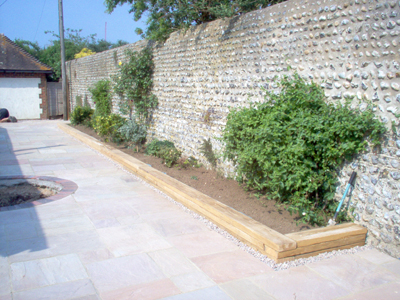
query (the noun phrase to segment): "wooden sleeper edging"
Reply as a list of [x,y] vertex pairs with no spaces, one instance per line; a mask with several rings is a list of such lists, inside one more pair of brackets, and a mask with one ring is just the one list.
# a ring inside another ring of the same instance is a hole
[[208,219],[240,240],[277,262],[282,262],[299,258],[311,256],[324,252],[364,245],[367,229],[359,225],[349,223],[286,234],[282,234],[220,202],[155,169],[131,156],[121,151],[104,144],[92,137],[79,131],[64,123],[57,123],[60,129],[122,165],[130,171],[145,180],[188,208]]

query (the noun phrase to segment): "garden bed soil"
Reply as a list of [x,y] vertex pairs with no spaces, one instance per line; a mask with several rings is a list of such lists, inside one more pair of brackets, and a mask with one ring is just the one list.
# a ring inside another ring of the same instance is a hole
[[82,132],[99,140],[104,143],[132,156],[158,170],[207,195],[229,206],[261,223],[283,234],[315,228],[315,227],[301,223],[297,225],[297,221],[298,217],[289,213],[289,212],[282,208],[278,208],[275,201],[262,197],[258,199],[253,193],[244,190],[236,180],[225,178],[217,174],[216,170],[208,170],[204,167],[196,168],[190,167],[186,169],[170,168],[163,164],[161,159],[153,156],[148,156],[143,153],[143,149],[139,152],[135,152],[134,149],[127,148],[125,145],[119,145],[115,143],[109,142],[98,136],[96,132],[91,128],[83,125],[75,125],[74,128]]

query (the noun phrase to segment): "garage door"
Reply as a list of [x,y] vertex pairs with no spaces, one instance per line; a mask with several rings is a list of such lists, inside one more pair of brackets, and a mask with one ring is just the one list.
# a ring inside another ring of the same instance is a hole
[[18,119],[40,119],[40,115],[42,112],[40,105],[42,100],[38,97],[41,93],[41,89],[38,88],[41,80],[40,78],[0,78],[0,108],[7,108],[12,116],[14,116]]

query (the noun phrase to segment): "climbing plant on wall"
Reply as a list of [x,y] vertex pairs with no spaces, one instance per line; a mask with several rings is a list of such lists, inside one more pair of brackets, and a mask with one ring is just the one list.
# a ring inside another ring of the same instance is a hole
[[119,72],[113,79],[115,84],[114,88],[115,92],[121,97],[120,105],[121,113],[129,115],[131,120],[134,112],[136,116],[141,122],[147,122],[151,114],[151,110],[157,107],[158,101],[156,96],[152,92],[153,81],[152,77],[154,70],[153,56],[151,48],[146,47],[141,52],[128,50],[125,53],[129,59],[125,62],[119,62]]

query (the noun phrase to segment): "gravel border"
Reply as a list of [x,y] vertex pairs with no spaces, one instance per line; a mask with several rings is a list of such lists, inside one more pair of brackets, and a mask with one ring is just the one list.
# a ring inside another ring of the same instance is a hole
[[98,155],[111,162],[119,169],[130,175],[134,179],[155,191],[179,207],[194,218],[200,221],[210,229],[218,233],[235,244],[241,249],[256,258],[265,263],[275,271],[280,271],[289,269],[295,267],[309,264],[315,262],[343,255],[356,253],[362,251],[374,249],[372,245],[358,246],[350,249],[340,250],[336,250],[329,252],[322,253],[318,255],[306,258],[302,258],[282,263],[278,263],[245,244],[224,230],[220,228],[212,222],[198,214],[192,211],[182,204],[176,201],[166,194],[131,172],[118,163],[82,142],[74,137],[70,137],[79,142],[90,149]]

